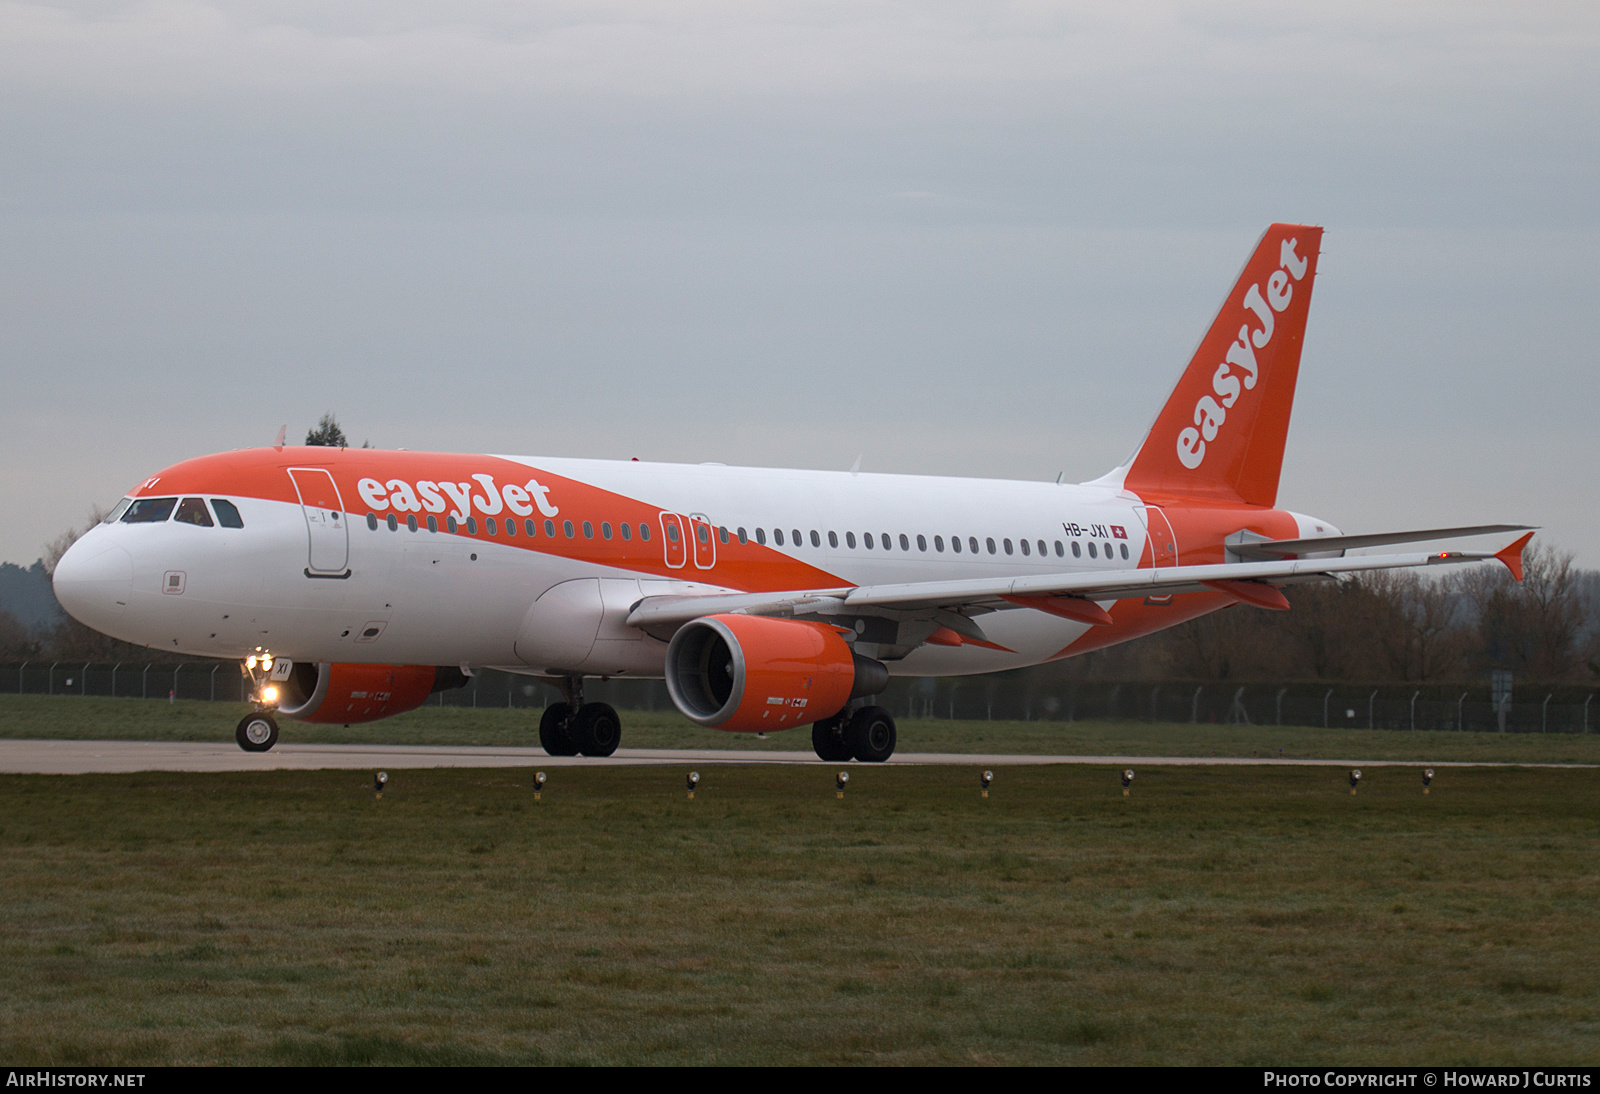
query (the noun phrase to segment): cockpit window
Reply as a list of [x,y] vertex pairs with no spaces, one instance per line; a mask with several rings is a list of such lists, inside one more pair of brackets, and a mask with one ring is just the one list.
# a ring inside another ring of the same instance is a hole
[[244,525],[239,511],[233,502],[223,499],[211,499],[211,503],[216,513],[217,519],[221,527],[226,528],[242,529]]
[[134,499],[126,498],[121,499],[109,514],[108,513],[102,522],[108,524],[118,522],[131,504]]
[[174,497],[165,498],[141,498],[134,501],[120,520],[124,523],[152,523],[165,522],[170,517],[178,499]]
[[212,527],[214,523],[203,499],[197,498],[184,498],[177,507],[177,511],[174,519],[178,522],[188,523],[204,527]]

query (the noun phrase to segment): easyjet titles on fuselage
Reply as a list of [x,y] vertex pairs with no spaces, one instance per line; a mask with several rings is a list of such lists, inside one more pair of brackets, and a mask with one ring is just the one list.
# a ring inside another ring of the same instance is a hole
[[419,480],[414,483],[392,478],[386,482],[371,478],[361,478],[357,485],[362,500],[372,509],[379,512],[392,508],[398,513],[418,512],[443,513],[454,503],[454,516],[460,520],[468,519],[474,506],[484,516],[493,516],[507,510],[518,516],[530,516],[536,508],[545,517],[557,516],[560,510],[548,500],[549,488],[530,478],[524,485],[508,484],[497,488],[492,475],[479,473],[469,477],[477,482],[477,493],[473,481],[458,482]]

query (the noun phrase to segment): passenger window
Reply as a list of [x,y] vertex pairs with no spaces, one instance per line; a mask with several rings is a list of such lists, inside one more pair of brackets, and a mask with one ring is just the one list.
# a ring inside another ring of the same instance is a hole
[[456,517],[452,514],[447,517],[447,528],[449,532],[453,534],[458,532],[460,526],[459,525]]
[[942,536],[936,535],[933,539],[935,551],[942,554],[944,550],[944,543]]
[[725,526],[719,526],[719,539],[721,543],[725,545],[729,543],[730,538],[728,530]]
[[397,531],[398,525],[397,517],[394,513],[386,514],[385,522],[388,528],[392,532]]
[[564,535],[568,539],[573,539],[576,533],[573,523],[569,520],[565,520],[562,526]]
[[925,536],[920,533],[916,538],[919,551],[926,552],[927,548],[927,542]]
[[1037,549],[1040,557],[1045,557],[1048,553],[1046,543],[1042,539],[1037,542]]
[[608,540],[612,539],[613,535],[613,530],[611,525],[607,522],[603,521],[600,526],[603,539]]
[[135,500],[120,520],[124,523],[152,523],[165,522],[170,517],[178,499],[174,497],[167,498],[143,498]]
[[626,522],[619,524],[619,530],[621,534],[621,538],[625,541],[631,541],[631,525]]
[[979,552],[978,540],[974,537],[968,537],[968,545],[971,553],[976,554]]
[[1110,559],[1114,557],[1113,552],[1113,546],[1109,543],[1103,543],[1103,551],[1106,558]]
[[773,533],[775,545],[780,547],[785,545],[784,534],[782,528],[775,528]]
[[408,514],[406,520],[407,526],[409,531],[415,533],[418,529],[417,519],[415,514]]
[[831,530],[828,533],[828,539],[830,548],[837,548],[839,544],[837,533]]
[[505,529],[506,535],[514,537],[517,534],[516,523],[515,519],[507,517],[505,521]]
[[489,535],[494,536],[498,534],[498,525],[495,517],[488,517],[485,522],[487,531]]
[[810,533],[810,540],[813,547],[820,547],[821,545],[820,533],[814,529]]
[[849,549],[853,549],[857,547],[855,534],[848,530],[845,535],[846,544]]
[[1025,557],[1030,555],[1030,543],[1025,539],[1021,539],[1019,543],[1022,553]]
[[792,529],[792,541],[795,547],[803,545],[802,534],[799,529]]
[[994,539],[991,537],[986,537],[986,545],[989,553],[992,555],[996,553],[996,545]]
[[478,533],[477,523],[475,517],[468,517],[466,524],[467,530],[469,534],[474,535]]
[[242,529],[244,526],[240,512],[233,502],[223,499],[211,499],[211,503],[216,515],[219,525],[224,528]]
[[951,542],[952,552],[958,554],[962,552],[962,545],[960,537],[952,537]]
[[1120,544],[1120,551],[1121,557],[1125,560],[1129,559],[1129,550],[1127,544]]
[[589,521],[583,521],[582,526],[583,534],[586,539],[593,539],[594,535],[594,531],[593,524]]
[[428,528],[431,533],[438,533],[438,525],[437,518],[430,514],[427,519]]
[[1071,545],[1072,552],[1074,557],[1077,558],[1081,557],[1081,551],[1079,541],[1074,540]]
[[547,538],[555,538],[555,526],[553,520],[544,520],[544,533]]
[[904,551],[910,551],[910,543],[907,535],[903,533],[898,536],[901,549]]
[[869,533],[863,533],[863,544],[868,550],[873,549],[874,545],[873,533],[867,532]]
[[1013,552],[1013,546],[1009,538],[1003,539],[1003,547],[1006,554],[1011,555]]
[[736,533],[738,541],[741,545],[747,545],[749,541],[746,529],[742,526],[738,528]]
[[1054,549],[1056,557],[1064,557],[1064,553],[1062,541],[1056,540],[1058,541],[1054,541]]
[[758,527],[755,532],[756,544],[764,546],[766,543],[766,535],[764,529]]
[[651,532],[648,525],[641,522],[639,526],[639,534],[642,541],[648,542],[651,537]]
[[367,525],[371,531],[376,531],[378,526],[377,518],[375,513],[369,512],[366,517]]
[[701,544],[708,544],[710,540],[708,529],[703,525],[696,527],[696,536]]
[[1097,557],[1096,545],[1092,541],[1088,543],[1088,553],[1090,558],[1092,559]]

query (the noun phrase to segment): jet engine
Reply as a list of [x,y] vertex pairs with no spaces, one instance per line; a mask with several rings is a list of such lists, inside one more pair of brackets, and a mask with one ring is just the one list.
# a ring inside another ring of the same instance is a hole
[[467,678],[458,668],[408,665],[295,662],[282,686],[277,712],[303,722],[349,724],[378,720],[417,708],[435,692],[462,686]]
[[887,685],[888,669],[880,662],[855,654],[840,635],[839,628],[816,622],[727,614],[700,618],[683,625],[672,638],[666,658],[666,683],[675,705],[686,717],[701,725],[736,732],[765,732],[821,721],[839,713],[852,697],[879,693]]

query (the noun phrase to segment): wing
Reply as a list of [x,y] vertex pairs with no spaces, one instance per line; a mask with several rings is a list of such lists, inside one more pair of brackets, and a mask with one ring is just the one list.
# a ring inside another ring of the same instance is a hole
[[812,589],[762,593],[650,597],[633,606],[627,624],[649,630],[666,630],[706,615],[729,613],[774,616],[824,616],[850,613],[866,608],[903,612],[933,611],[938,621],[966,638],[983,638],[970,615],[1013,606],[1031,607],[1091,623],[1111,623],[1110,616],[1095,602],[1204,591],[1226,592],[1240,601],[1273,608],[1289,607],[1277,587],[1367,571],[1423,567],[1500,560],[1521,580],[1521,553],[1532,536],[1531,532],[1499,552],[1445,552],[1325,558],[1299,558],[1204,565]]

